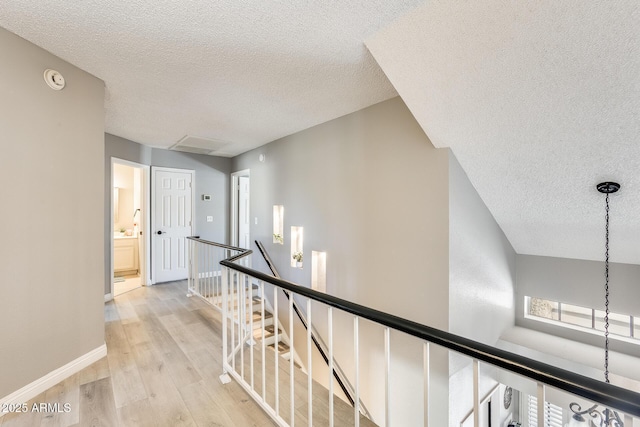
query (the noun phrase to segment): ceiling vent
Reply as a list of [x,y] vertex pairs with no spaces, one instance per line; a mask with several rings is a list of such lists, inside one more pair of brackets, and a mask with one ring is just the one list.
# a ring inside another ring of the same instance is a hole
[[177,142],[177,143],[170,147],[170,150],[199,154],[214,155],[218,150],[230,144],[227,142],[190,136],[187,135]]

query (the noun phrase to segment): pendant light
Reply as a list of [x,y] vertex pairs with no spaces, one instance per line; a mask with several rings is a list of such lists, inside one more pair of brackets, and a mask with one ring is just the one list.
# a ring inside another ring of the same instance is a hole
[[[620,184],[613,182],[603,182],[596,186],[598,191],[606,195],[605,202],[605,309],[604,326],[605,348],[604,375],[606,383],[610,383],[609,376],[609,195],[617,192],[620,188]],[[574,426],[587,425],[588,420],[601,427],[625,427],[618,413],[607,408],[602,411],[598,411],[598,405],[596,404],[583,411],[581,406],[577,403],[573,402],[569,406],[573,414],[567,426],[570,427]]]

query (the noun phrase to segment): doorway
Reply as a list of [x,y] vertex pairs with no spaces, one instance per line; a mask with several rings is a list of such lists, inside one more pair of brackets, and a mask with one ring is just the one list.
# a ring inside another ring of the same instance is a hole
[[148,229],[149,223],[149,166],[115,158],[111,159],[111,194],[112,198],[111,223],[111,295],[115,297],[144,285],[148,285],[149,259]]
[[250,249],[251,242],[250,233],[251,218],[250,211],[250,170],[244,170],[238,172],[232,173],[232,207],[231,218],[232,224],[231,241],[231,245],[246,249]]

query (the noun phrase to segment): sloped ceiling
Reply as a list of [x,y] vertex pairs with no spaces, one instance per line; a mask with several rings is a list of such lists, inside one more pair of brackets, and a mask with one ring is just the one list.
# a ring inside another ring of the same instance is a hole
[[182,141],[197,141],[196,148],[221,156],[231,156],[400,94],[436,147],[450,147],[518,253],[601,260],[604,255],[604,197],[594,190],[598,181],[614,179],[623,185],[622,191],[611,198],[611,260],[640,264],[640,4],[635,0],[597,1],[410,1],[368,1],[286,2],[247,0],[207,1],[135,0],[127,1],[99,0],[48,2],[37,0],[1,0],[0,25],[106,81],[106,131],[151,146],[168,148]]
[[611,260],[626,263],[640,263],[640,3],[634,0],[620,0],[613,2],[554,1],[521,2],[487,0],[479,2],[429,1],[369,39],[365,43],[436,147],[450,147],[518,253],[597,260],[604,260],[605,197],[596,191],[595,185],[605,179],[622,183],[622,190],[611,197]]

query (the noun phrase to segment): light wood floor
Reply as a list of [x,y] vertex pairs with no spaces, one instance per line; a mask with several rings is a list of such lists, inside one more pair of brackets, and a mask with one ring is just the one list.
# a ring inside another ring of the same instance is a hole
[[[186,282],[175,282],[136,289],[119,296],[105,305],[106,337],[108,356],[43,393],[27,403],[30,409],[34,403],[60,403],[61,412],[30,412],[23,414],[8,414],[0,418],[0,427],[19,426],[29,427],[44,426],[265,426],[275,425],[256,403],[234,382],[223,386],[219,381],[221,349],[219,315],[197,297],[185,298]],[[66,403],[70,404],[71,412],[65,413],[62,406]]]

